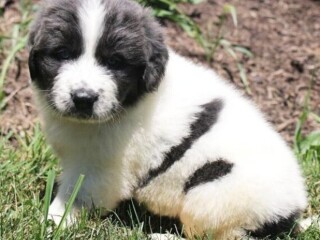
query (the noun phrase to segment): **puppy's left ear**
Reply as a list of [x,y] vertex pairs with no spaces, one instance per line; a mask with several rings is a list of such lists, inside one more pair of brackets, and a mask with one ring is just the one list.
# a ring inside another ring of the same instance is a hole
[[146,42],[146,55],[147,61],[145,71],[143,77],[143,82],[145,86],[145,91],[150,92],[156,90],[165,72],[166,66],[168,59],[168,51],[164,41],[161,28],[154,18],[150,17],[150,13],[148,10],[147,12],[144,23]]

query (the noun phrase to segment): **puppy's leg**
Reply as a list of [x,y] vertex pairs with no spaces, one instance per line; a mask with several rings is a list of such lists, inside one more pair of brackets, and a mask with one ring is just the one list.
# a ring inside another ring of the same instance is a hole
[[[48,219],[50,219],[54,221],[56,225],[59,225],[66,210],[66,202],[67,202],[61,193],[59,194],[58,192],[58,194],[52,203],[49,208]],[[73,208],[68,214],[64,223],[65,228],[66,227],[72,225],[74,221],[76,213],[75,209]]]
[[[55,198],[49,207],[48,218],[49,219],[53,220],[57,225],[61,223],[62,218],[66,211],[66,205],[68,201],[71,196],[74,186],[73,181],[70,180],[72,179],[67,179],[63,178],[61,184],[58,189],[58,192]],[[82,202],[81,197],[80,191],[77,196],[70,211],[68,212],[64,222],[63,225],[65,227],[72,225],[75,221],[75,219],[81,207],[80,203]]]

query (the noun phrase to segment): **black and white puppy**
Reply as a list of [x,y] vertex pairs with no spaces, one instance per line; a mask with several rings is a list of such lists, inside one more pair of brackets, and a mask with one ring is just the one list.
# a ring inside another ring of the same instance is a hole
[[168,49],[164,43],[160,27],[147,10],[131,0],[46,0],[30,32],[30,52],[29,65],[47,138],[61,160],[63,171],[57,196],[50,207],[50,215],[58,224],[65,210],[65,204],[79,175],[84,174],[85,180],[69,218],[69,224],[82,206],[88,208],[96,206],[109,210],[114,209],[121,200],[132,198],[144,203],[156,214],[178,217],[184,225],[187,237],[209,233],[214,235],[216,239],[233,239],[249,233],[254,237],[273,235],[283,230],[290,230],[295,220],[307,205],[305,186],[297,160],[281,138],[264,119],[255,106],[213,72],[201,66],[196,65]]

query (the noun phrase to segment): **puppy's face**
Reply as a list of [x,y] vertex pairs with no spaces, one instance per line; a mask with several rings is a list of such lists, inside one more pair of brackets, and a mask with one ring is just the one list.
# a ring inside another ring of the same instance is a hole
[[156,89],[164,73],[168,57],[168,53],[163,41],[159,26],[147,11],[134,2],[127,0],[47,0],[34,23],[30,33],[29,41],[31,48],[29,59],[30,74],[39,95],[44,97],[45,105],[63,117],[87,121],[106,121],[126,107],[133,105],[145,94]]

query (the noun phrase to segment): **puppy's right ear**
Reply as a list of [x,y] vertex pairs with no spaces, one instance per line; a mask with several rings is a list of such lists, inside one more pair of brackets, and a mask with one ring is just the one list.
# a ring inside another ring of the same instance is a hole
[[36,38],[37,32],[40,26],[40,24],[36,22],[34,22],[30,29],[29,33],[28,42],[29,56],[28,61],[29,69],[31,80],[35,80],[35,79],[38,74],[37,75],[36,64],[36,60],[35,45]]
[[36,50],[37,44],[39,41],[40,32],[42,27],[42,21],[41,21],[43,13],[42,9],[40,9],[32,23],[29,31],[28,42],[27,46],[29,51],[29,57],[28,61],[30,76],[31,76],[31,80],[35,80],[39,74],[38,70],[39,66],[37,68],[37,55]]
[[143,77],[143,81],[145,86],[145,91],[150,92],[156,90],[165,72],[166,66],[168,59],[168,51],[163,39],[162,30],[160,26],[155,19],[151,17],[151,14],[149,10],[146,10],[144,22],[145,35],[147,47],[146,45],[146,56],[147,60],[146,67]]
[[30,51],[29,52],[29,56],[28,61],[30,76],[32,81],[34,81],[37,77],[39,75],[38,72],[36,60],[36,55],[35,50],[31,47]]

